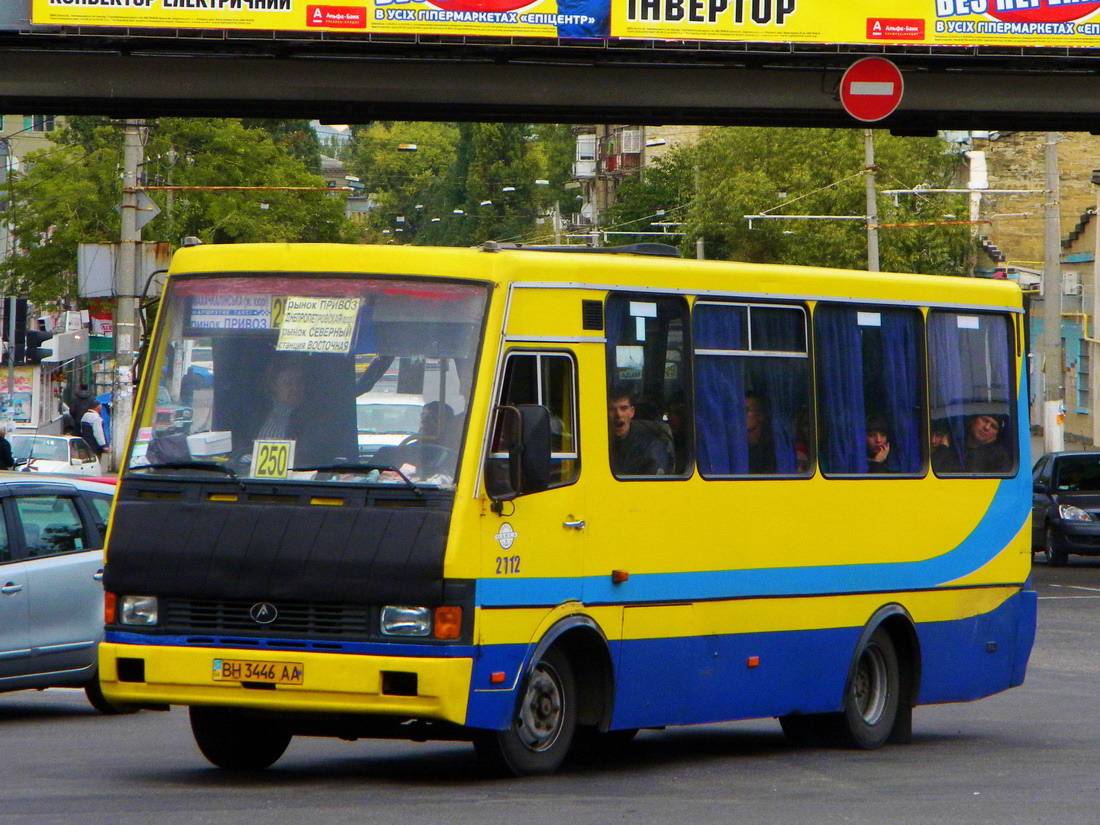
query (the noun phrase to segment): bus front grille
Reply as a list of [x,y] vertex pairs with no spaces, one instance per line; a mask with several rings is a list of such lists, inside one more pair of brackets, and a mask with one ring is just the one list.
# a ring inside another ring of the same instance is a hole
[[[362,605],[322,604],[271,601],[194,599],[170,597],[162,600],[163,610],[163,625],[169,632],[186,634],[193,633],[229,633],[268,636],[291,636],[302,638],[364,637],[370,634],[372,609]],[[275,619],[268,621],[255,621],[253,613],[266,620],[271,610],[261,612],[257,609],[262,603],[274,607]]]

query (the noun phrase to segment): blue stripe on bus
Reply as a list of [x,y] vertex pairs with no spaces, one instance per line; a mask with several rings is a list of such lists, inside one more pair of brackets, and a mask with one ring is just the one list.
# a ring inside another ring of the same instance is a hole
[[[769,717],[793,713],[819,713],[840,710],[845,681],[861,628],[848,628],[634,640],[609,645],[616,670],[612,729]],[[990,695],[1021,684],[1035,633],[1036,593],[1023,590],[989,613],[964,619],[918,625],[922,674],[917,704],[966,701]],[[482,646],[480,659],[475,660],[466,723],[472,727],[503,729],[509,724],[516,705],[519,678],[528,647],[523,645]],[[491,672],[505,672],[508,684],[499,689],[489,689]],[[758,658],[758,665],[749,667],[750,656]]]
[[578,578],[480,579],[477,583],[477,603],[487,607],[547,605],[583,597],[584,603],[634,603],[756,597],[773,597],[930,589],[962,578],[988,563],[1011,544],[1025,523],[1028,511],[1019,504],[1031,486],[1028,476],[1022,474],[1015,478],[1002,480],[985,514],[969,535],[955,549],[931,559],[913,562],[707,571],[679,573],[635,574],[622,584],[613,584],[608,576]]

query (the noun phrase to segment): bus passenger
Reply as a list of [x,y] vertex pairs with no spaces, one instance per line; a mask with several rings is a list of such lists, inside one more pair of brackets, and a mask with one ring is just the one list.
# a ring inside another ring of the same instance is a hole
[[609,420],[611,432],[610,447],[610,457],[612,469],[615,474],[624,476],[645,475],[666,475],[672,472],[673,460],[670,433],[660,431],[666,426],[659,422],[635,420],[635,408],[629,392],[625,390],[612,390],[609,402]]
[[968,422],[963,461],[964,472],[991,473],[1005,472],[1011,468],[1011,460],[1009,453],[1002,444],[998,443],[1001,425],[999,419],[991,415],[980,414],[972,417]]
[[884,419],[873,415],[867,420],[866,431],[866,444],[868,467],[868,473],[897,473],[896,460],[891,454],[891,446],[888,427]]
[[952,444],[950,430],[946,421],[941,420],[932,422],[930,453],[933,470],[939,473],[957,473],[963,471],[958,454]]
[[748,448],[748,470],[750,474],[776,474],[776,458],[768,411],[761,395],[755,392],[748,392],[745,397],[746,421]]

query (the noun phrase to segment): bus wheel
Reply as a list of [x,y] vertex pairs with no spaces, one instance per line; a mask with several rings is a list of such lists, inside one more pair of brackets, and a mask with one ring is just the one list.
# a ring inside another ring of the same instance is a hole
[[482,731],[473,741],[479,757],[501,773],[519,776],[553,773],[561,764],[570,749],[576,726],[576,689],[572,668],[567,658],[558,649],[550,648],[533,670],[525,683],[512,725],[504,731]]
[[104,715],[114,715],[135,713],[139,710],[136,708],[116,705],[112,703],[103,695],[98,677],[97,675],[83,686],[88,700],[95,710]]
[[886,743],[891,733],[898,710],[900,689],[899,667],[895,647],[888,632],[880,626],[872,635],[859,652],[855,670],[845,694],[842,711],[835,718],[837,735],[833,737],[837,744],[869,750],[877,748]]
[[259,770],[269,767],[281,757],[290,743],[292,736],[278,725],[250,717],[236,709],[194,706],[189,708],[191,728],[197,745],[204,756],[217,767],[232,770]]

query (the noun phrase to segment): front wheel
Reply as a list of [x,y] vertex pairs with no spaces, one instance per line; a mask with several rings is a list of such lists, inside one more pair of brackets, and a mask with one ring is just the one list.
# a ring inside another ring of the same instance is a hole
[[95,710],[104,715],[115,715],[136,713],[138,708],[115,705],[106,698],[102,692],[98,675],[84,685],[84,689],[88,700]]
[[532,670],[527,679],[512,723],[506,730],[481,732],[474,740],[475,749],[480,757],[501,773],[521,776],[553,773],[561,765],[570,748],[576,727],[576,686],[572,668],[566,656],[552,647]]
[[293,737],[279,725],[267,720],[258,719],[238,709],[192,706],[190,710],[190,722],[195,741],[203,755],[215,766],[231,770],[259,770],[269,767],[281,757]]
[[871,636],[859,651],[854,672],[845,693],[842,711],[834,719],[836,726],[835,742],[844,746],[870,750],[880,747],[889,739],[897,715],[900,698],[899,667],[895,647],[888,632],[880,626]]
[[1048,524],[1045,531],[1044,551],[1046,556],[1047,565],[1056,567],[1065,566],[1068,562],[1068,553],[1059,541],[1052,526]]

